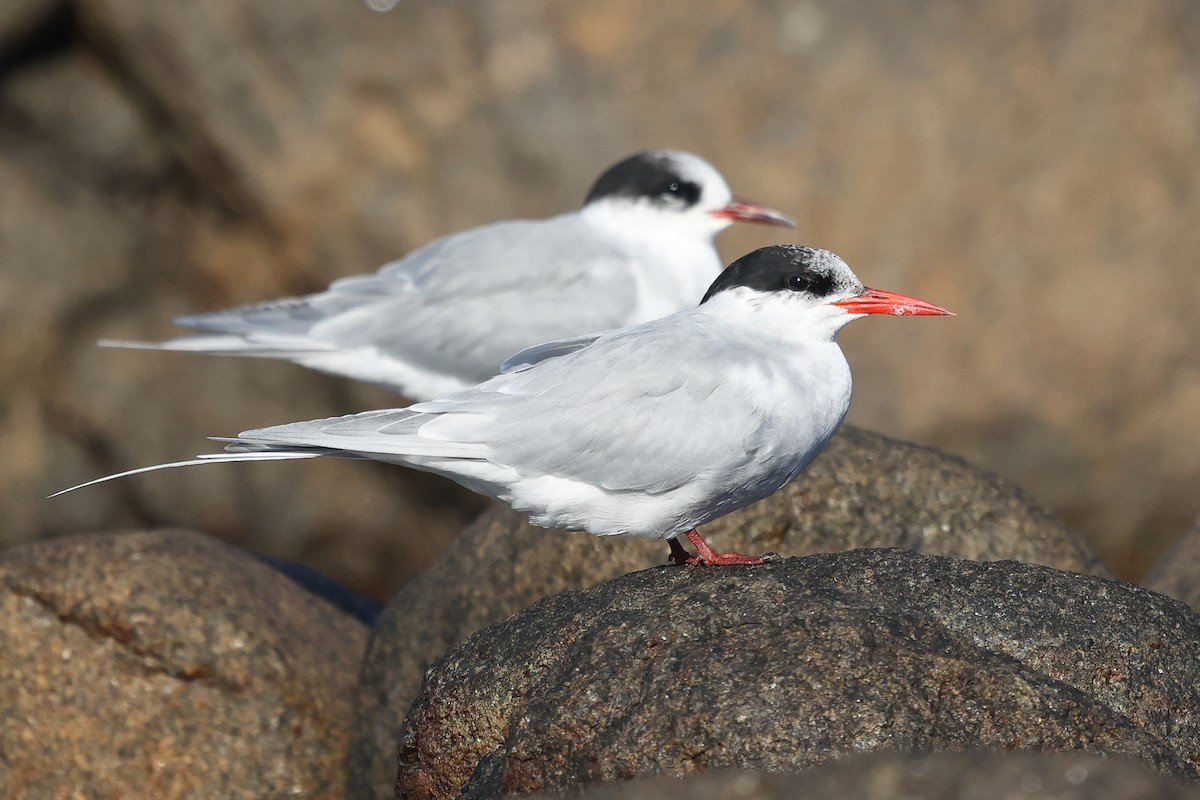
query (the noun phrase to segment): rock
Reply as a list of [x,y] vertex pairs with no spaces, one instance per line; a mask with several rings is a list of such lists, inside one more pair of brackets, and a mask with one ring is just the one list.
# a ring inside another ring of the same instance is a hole
[[464,798],[518,795],[657,773],[682,775],[706,768],[731,767],[776,771],[801,769],[846,753],[879,750],[919,751],[981,748],[1090,751],[1131,755],[1188,780],[1200,779],[1200,693],[1194,652],[1200,641],[1200,619],[1181,604],[1132,585],[1015,562],[979,563],[893,550],[860,550],[781,561],[753,568],[695,569],[663,567],[617,578],[589,589],[552,596],[456,646],[432,668],[402,728],[397,791],[401,797],[452,798],[471,781]]
[[[154,191],[153,186],[168,183],[173,164],[160,131],[156,129],[146,110],[129,97],[119,77],[109,73],[92,53],[74,49],[54,58],[33,63],[20,71],[19,75],[0,85],[0,104],[8,114],[21,121],[29,137],[22,142],[53,168],[42,180],[52,184],[54,173],[109,196],[116,195],[137,207],[137,200]],[[73,231],[70,239],[78,239],[83,231]]]
[[[1012,559],[1042,563],[1068,570],[1095,572],[1103,569],[1074,535],[1007,483],[954,457],[847,426],[799,479],[775,496],[707,525],[704,531],[718,549],[799,555],[864,547],[899,546],[926,553],[982,560]],[[422,675],[434,659],[470,634],[556,592],[587,587],[628,572],[666,562],[665,542],[608,539],[536,529],[506,509],[492,511],[472,527],[426,571],[409,582],[391,601],[375,627],[357,693],[355,732],[348,772],[353,797],[385,797],[394,781],[396,733],[419,687]]]
[[1141,583],[1152,590],[1185,602],[1194,609],[1200,610],[1200,519],[1160,558]]
[[[45,495],[86,478],[156,461],[170,461],[209,448],[204,437],[277,421],[325,416],[371,405],[396,404],[395,396],[357,389],[289,365],[97,350],[97,338],[158,338],[172,333],[171,317],[190,311],[303,291],[324,283],[285,246],[303,231],[318,229],[309,219],[285,233],[287,208],[251,215],[245,206],[266,207],[263,198],[245,199],[242,177],[221,181],[220,160],[205,138],[213,107],[242,108],[226,96],[195,119],[177,105],[194,95],[182,86],[181,102],[154,96],[158,78],[139,76],[126,62],[171,38],[122,42],[114,53],[97,11],[80,2],[60,49],[10,67],[0,84],[0,226],[5,267],[0,276],[0,447],[11,456],[0,469],[0,546],[83,530],[181,526],[199,528],[273,556],[306,562],[363,592],[385,595],[429,561],[482,507],[480,500],[446,481],[393,469],[336,463],[297,470],[206,470],[125,482],[44,503]],[[362,264],[352,271],[371,269],[420,240],[377,239],[366,257],[348,251],[365,242],[347,210],[337,223],[328,192],[318,189],[330,229],[338,232],[341,250],[326,242],[305,253],[321,263]],[[220,45],[226,32],[205,26],[214,21],[199,14],[185,40]],[[236,59],[218,58],[197,68],[211,71],[217,62],[231,64],[231,73],[265,77]],[[135,37],[148,29],[132,25],[120,34]],[[284,166],[285,176],[309,173]],[[307,142],[326,141],[323,129]],[[228,22],[228,9],[213,12]],[[309,152],[300,161],[316,165]]]
[[1029,800],[1128,800],[1153,797],[1162,800],[1183,800],[1200,797],[1200,792],[1156,774],[1134,759],[1083,754],[976,751],[961,753],[938,752],[925,754],[877,753],[844,756],[801,773],[780,774],[734,770],[717,770],[690,775],[682,781],[662,776],[597,787],[580,795],[588,800],[838,800],[966,800]]
[[[113,163],[103,163],[108,147],[100,135],[117,131],[134,135],[136,112],[105,80],[91,80],[82,60],[24,71],[29,83],[14,75],[0,85],[0,112],[20,125],[0,126],[0,238],[6,255],[0,290],[0,449],[12,455],[0,469],[0,543],[7,545],[28,541],[49,531],[88,530],[100,519],[132,525],[140,521],[123,497],[94,495],[85,509],[74,503],[46,503],[50,484],[64,484],[68,472],[92,471],[88,457],[106,451],[105,443],[83,432],[71,445],[74,415],[63,413],[64,407],[85,408],[93,396],[63,376],[65,350],[78,347],[78,329],[69,323],[97,308],[120,306],[123,298],[137,295],[140,253],[152,249],[167,259],[172,251],[162,235],[181,209],[169,196],[134,197],[115,187],[130,185],[117,180],[102,189],[100,175],[113,179]],[[67,159],[57,148],[67,138],[78,144],[88,139],[80,131],[70,135],[57,130],[55,120],[70,116],[67,106],[58,107],[42,93],[66,85],[73,86],[96,136],[86,154]],[[157,416],[153,402],[135,405],[150,420]],[[119,121],[107,127],[96,120],[102,114]],[[79,179],[75,170],[94,176],[96,181]],[[44,119],[37,118],[38,109],[55,112]],[[18,131],[36,131],[38,135],[20,136]],[[132,406],[126,396],[122,416]],[[89,336],[87,358],[94,357]]]
[[72,537],[11,549],[0,556],[0,707],[6,709],[0,728],[0,784],[13,797],[60,797],[88,787],[89,796],[220,797],[341,797],[344,783],[342,768],[351,711],[351,685],[365,642],[365,627],[249,556],[206,537],[182,531]]

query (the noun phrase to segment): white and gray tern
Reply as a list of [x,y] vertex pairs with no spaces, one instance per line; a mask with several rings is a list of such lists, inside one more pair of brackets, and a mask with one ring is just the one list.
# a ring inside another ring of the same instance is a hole
[[[247,431],[228,441],[227,452],[200,456],[196,460],[144,468],[92,482],[168,467],[214,462],[335,457],[369,458],[442,474],[475,491],[506,502],[539,525],[607,535],[635,535],[670,540],[673,561],[708,565],[760,563],[761,557],[712,551],[696,527],[773,493],[796,477],[826,444],[843,421],[851,399],[851,374],[835,337],[844,324],[867,314],[944,315],[951,312],[912,297],[865,288],[841,258],[828,251],[803,246],[773,246],[754,251],[735,262],[715,280],[700,305],[663,318],[595,335],[541,345],[512,357],[502,373],[472,388],[403,409],[389,409]],[[686,535],[698,551],[690,557],[679,538]]]
[[101,341],[107,346],[274,358],[386,386],[413,400],[426,400],[469,387],[496,374],[503,360],[513,353],[542,342],[598,332],[654,319],[694,305],[722,267],[712,239],[734,221],[793,226],[793,222],[778,211],[733,197],[724,179],[709,163],[690,153],[661,150],[641,152],[610,167],[597,180],[580,210],[543,220],[504,221],[468,230],[432,242],[370,275],[337,280],[325,292],[230,310],[181,317],[176,324],[207,331],[158,343]]

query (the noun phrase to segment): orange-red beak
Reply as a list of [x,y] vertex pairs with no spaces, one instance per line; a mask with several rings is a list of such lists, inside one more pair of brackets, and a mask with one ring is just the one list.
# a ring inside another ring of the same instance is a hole
[[833,302],[832,305],[839,306],[854,314],[884,314],[900,316],[928,316],[945,315],[954,316],[953,312],[919,299],[901,294],[887,291],[867,288],[862,294]]
[[778,210],[739,198],[734,198],[724,207],[710,212],[712,216],[735,221],[771,225],[785,227],[796,227],[796,222]]

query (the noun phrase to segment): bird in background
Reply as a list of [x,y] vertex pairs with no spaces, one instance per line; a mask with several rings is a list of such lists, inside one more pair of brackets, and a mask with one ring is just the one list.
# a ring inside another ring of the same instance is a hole
[[[912,297],[865,287],[840,257],[826,250],[793,245],[761,248],[737,260],[714,281],[698,306],[646,323],[533,347],[509,359],[502,373],[474,387],[404,409],[388,409],[246,431],[227,441],[227,452],[198,456],[195,460],[147,467],[92,481],[82,486],[146,471],[204,463],[341,457],[373,459],[441,474],[475,491],[509,504],[537,525],[607,535],[632,535],[669,540],[672,562],[710,565],[759,564],[765,557],[712,551],[697,527],[767,496],[793,480],[825,446],[844,420],[851,398],[851,372],[835,337],[844,324],[867,315],[949,315],[948,310]],[[679,537],[687,538],[698,551],[690,556]]]
[[387,387],[413,400],[427,400],[467,388],[492,377],[510,354],[546,341],[594,333],[651,320],[696,304],[723,265],[713,243],[715,235],[736,221],[794,227],[794,222],[779,211],[734,197],[719,171],[696,155],[672,150],[647,150],[607,168],[591,188],[581,209],[548,219],[500,221],[438,239],[371,274],[337,280],[321,293],[175,319],[176,324],[204,331],[156,343],[101,340],[103,346],[273,358]]

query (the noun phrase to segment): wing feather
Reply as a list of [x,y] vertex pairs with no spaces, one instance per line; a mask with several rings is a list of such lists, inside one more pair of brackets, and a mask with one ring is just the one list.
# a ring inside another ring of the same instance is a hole
[[[730,347],[729,341],[685,323],[677,316],[603,335],[579,350],[538,363],[536,367],[495,377],[475,389],[414,407],[440,414],[428,427],[444,437],[488,443],[490,461],[515,468],[525,475],[552,475],[616,490],[669,491],[691,480],[698,470],[727,471],[753,457],[754,447],[763,437],[764,414],[751,413],[754,401],[736,375],[703,369],[705,351]],[[699,369],[682,373],[675,362],[681,348],[689,348]],[[641,331],[654,327],[653,337],[645,337]],[[725,434],[714,438],[708,432],[720,429]],[[646,338],[656,339],[653,347],[645,346]]]
[[[224,352],[283,356],[306,350],[338,351],[375,347],[419,370],[442,372],[449,367],[467,382],[481,381],[499,372],[504,359],[532,343],[607,330],[627,324],[637,306],[637,284],[629,268],[629,256],[572,213],[542,221],[509,221],[481,227],[435,241],[369,275],[337,280],[323,293],[177,319],[179,325],[245,338],[245,345],[209,339]],[[204,343],[184,337],[172,341],[169,349],[204,349]],[[562,314],[544,313],[561,307]]]
[[421,428],[430,421],[429,416],[415,413],[408,409],[389,409],[339,417],[286,424],[242,432],[227,449],[242,451],[249,448],[318,448],[367,456],[381,460],[403,463],[411,457],[430,457],[476,459],[487,457],[487,447],[475,442],[446,440],[422,435]]
[[[754,412],[752,400],[735,374],[703,369],[707,349],[730,347],[729,341],[677,316],[605,334],[587,345],[524,370],[497,376],[472,389],[411,407],[278,426],[244,432],[230,448],[303,447],[343,451],[401,463],[414,463],[423,458],[440,458],[450,472],[453,459],[484,460],[528,477],[550,475],[618,491],[668,492],[694,479],[698,472],[721,474],[747,462],[763,437],[764,415]],[[683,347],[692,349],[688,361],[702,368],[681,372],[674,361]],[[719,429],[724,435],[715,438],[708,432]],[[657,342],[653,348],[644,344],[649,337]]]
[[599,338],[600,333],[594,333],[570,338],[554,340],[530,347],[520,351],[508,358],[501,366],[499,372],[504,374],[523,370],[543,361],[569,354],[587,346]]

